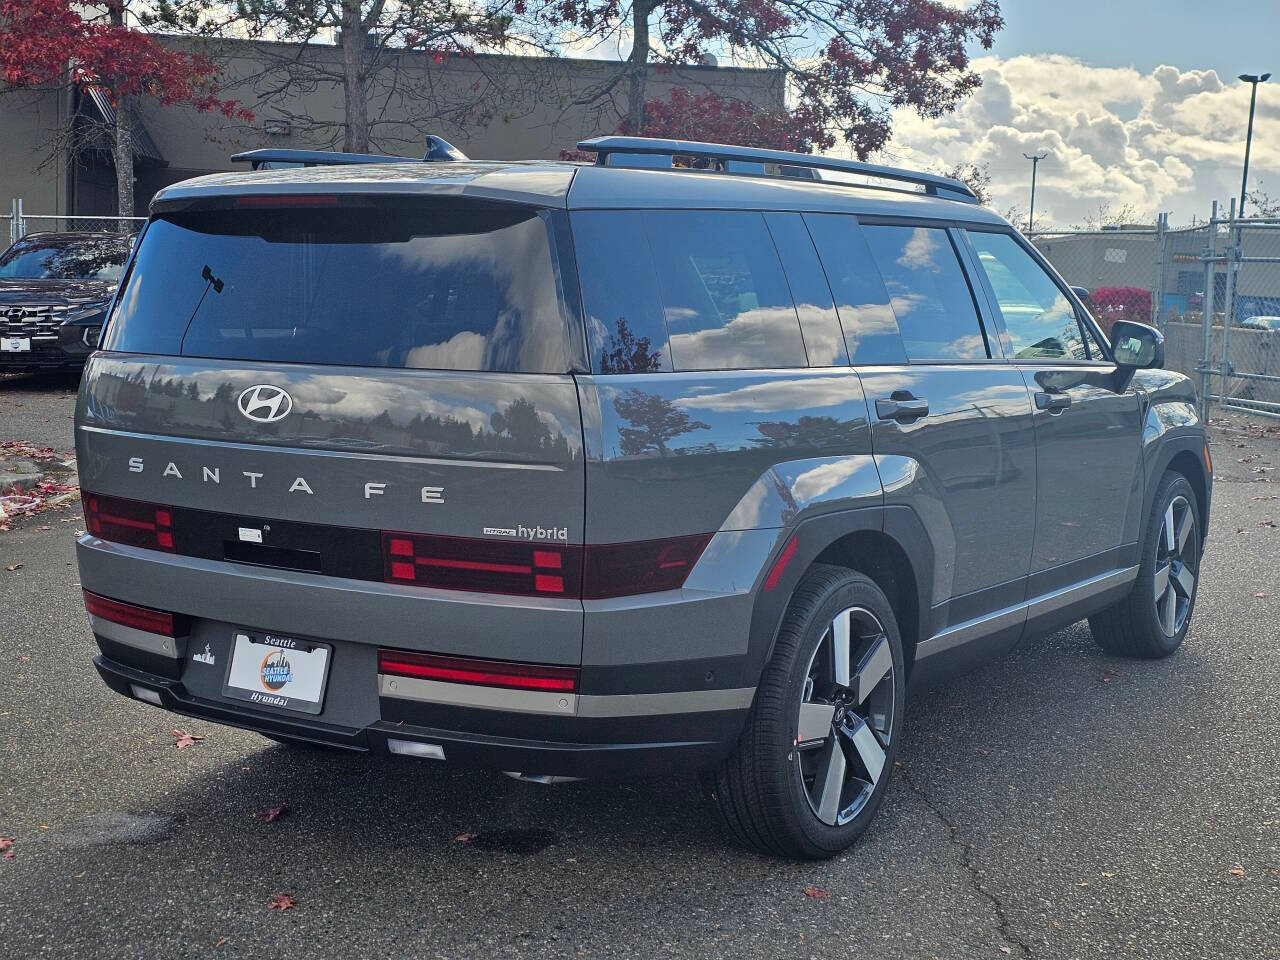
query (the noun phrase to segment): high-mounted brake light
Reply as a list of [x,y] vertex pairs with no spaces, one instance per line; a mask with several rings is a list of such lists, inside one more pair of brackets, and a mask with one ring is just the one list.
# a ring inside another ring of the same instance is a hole
[[157,505],[81,491],[87,532],[104,540],[171,552],[175,550],[172,508],[165,506]]
[[514,689],[571,693],[577,690],[579,668],[439,656],[394,650],[380,649],[378,653],[378,670],[380,674],[410,678]]
[[339,198],[335,195],[297,195],[293,194],[275,195],[263,195],[256,194],[237,197],[234,202],[237,207],[305,207],[336,206]]
[[185,629],[185,620],[169,612],[127,603],[109,598],[84,590],[83,595],[86,610],[94,616],[107,621],[151,633],[161,634],[172,638],[177,636],[180,624]]

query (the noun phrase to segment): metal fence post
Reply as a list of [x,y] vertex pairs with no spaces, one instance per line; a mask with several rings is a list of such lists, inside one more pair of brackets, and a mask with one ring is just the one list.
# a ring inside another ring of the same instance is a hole
[[1204,290],[1202,297],[1202,348],[1200,360],[1197,368],[1201,376],[1200,409],[1201,420],[1207,422],[1209,411],[1209,398],[1211,390],[1211,379],[1214,368],[1211,364],[1212,346],[1211,342],[1215,276],[1216,238],[1218,219],[1218,201],[1214,200],[1212,206],[1211,216],[1207,228],[1207,240],[1202,256],[1205,266]]
[[11,233],[15,242],[23,237],[26,233],[23,209],[23,201],[20,197],[13,201],[13,218],[11,222]]
[[1226,260],[1226,275],[1220,375],[1221,379],[1220,394],[1223,403],[1230,397],[1230,378],[1233,372],[1233,366],[1230,359],[1230,334],[1235,312],[1236,280],[1240,265],[1240,256],[1239,241],[1242,231],[1237,222],[1236,199],[1232,198],[1230,203],[1226,249],[1224,253]]
[[1151,323],[1159,328],[1164,329],[1163,305],[1165,292],[1166,256],[1168,238],[1167,233],[1168,225],[1167,214],[1159,213],[1156,228],[1156,254],[1155,258],[1156,270],[1152,292],[1152,314]]

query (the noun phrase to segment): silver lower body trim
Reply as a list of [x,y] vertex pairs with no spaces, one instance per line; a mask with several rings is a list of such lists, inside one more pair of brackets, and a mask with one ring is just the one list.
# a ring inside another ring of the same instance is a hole
[[120,624],[89,614],[91,629],[97,635],[112,641],[149,653],[179,660],[184,655],[185,639],[176,639]]
[[920,645],[917,657],[924,657],[943,652],[984,636],[1021,625],[1029,620],[1054,612],[1133,581],[1137,576],[1139,567],[1135,565],[1096,576],[1075,584],[946,628]]
[[379,696],[414,701],[509,712],[590,717],[621,717],[692,713],[750,708],[756,688],[746,688],[605,696],[517,690],[379,674]]

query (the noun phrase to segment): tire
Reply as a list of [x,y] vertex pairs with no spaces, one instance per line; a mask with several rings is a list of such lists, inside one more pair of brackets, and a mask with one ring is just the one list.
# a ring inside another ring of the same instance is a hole
[[[1140,659],[1159,659],[1169,656],[1180,646],[1188,631],[1198,590],[1202,529],[1199,507],[1192,486],[1182,474],[1170,470],[1159,483],[1141,543],[1143,553],[1138,575],[1128,596],[1089,618],[1091,632],[1101,648],[1111,654]],[[1173,529],[1172,550],[1166,533],[1171,520]]]
[[[727,832],[740,843],[763,853],[798,859],[824,859],[842,852],[859,837],[877,813],[892,772],[902,725],[906,686],[901,639],[891,604],[877,585],[865,576],[843,568],[815,564],[796,588],[781,626],[772,657],[764,669],[747,724],[729,758],[703,776],[703,784]],[[841,635],[847,638],[843,672],[836,656]]]

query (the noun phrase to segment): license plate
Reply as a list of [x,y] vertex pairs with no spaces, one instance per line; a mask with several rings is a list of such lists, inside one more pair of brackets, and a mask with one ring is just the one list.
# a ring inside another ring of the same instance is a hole
[[224,687],[224,695],[271,708],[316,714],[320,712],[326,685],[331,649],[329,645],[271,634],[237,631],[234,636],[231,659]]
[[0,339],[0,352],[27,352],[31,351],[31,339],[28,337],[6,337]]

